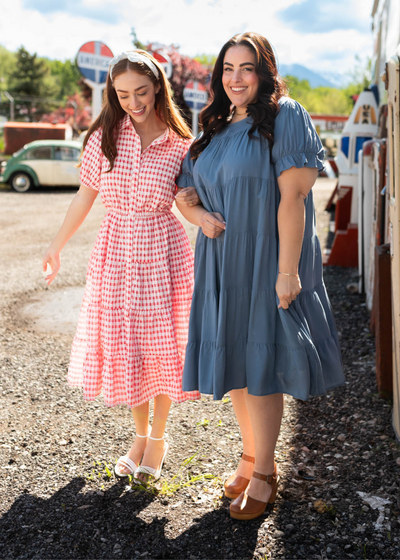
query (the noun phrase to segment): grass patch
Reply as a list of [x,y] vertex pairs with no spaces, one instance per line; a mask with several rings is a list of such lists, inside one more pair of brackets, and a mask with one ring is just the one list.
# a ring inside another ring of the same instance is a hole
[[[148,492],[156,495],[171,496],[180,490],[208,480],[217,481],[218,477],[209,473],[194,475],[190,472],[191,468],[200,464],[196,461],[197,453],[192,456],[184,460],[177,473],[169,479],[163,479],[154,483],[150,482],[145,485],[140,485],[133,483],[132,487],[142,491]],[[132,484],[132,475],[128,478]]]
[[109,463],[97,461],[93,461],[93,467],[89,473],[84,473],[84,477],[88,480],[93,481],[101,479],[106,480],[110,480],[114,476],[114,471],[113,464]]
[[[198,452],[184,460],[176,473],[170,479],[163,479],[153,482],[151,480],[145,485],[133,483],[133,475],[128,475],[126,479],[131,489],[147,492],[153,495],[171,496],[180,490],[198,484],[199,482],[212,481],[219,484],[219,478],[209,473],[199,474],[192,474],[191,471],[194,467],[201,467],[201,462],[197,461]],[[85,480],[92,482],[108,481],[115,477],[113,464],[105,461],[99,461],[95,460],[90,471],[84,473]]]
[[208,427],[210,423],[210,420],[203,418],[201,421],[196,423],[196,426],[199,427]]

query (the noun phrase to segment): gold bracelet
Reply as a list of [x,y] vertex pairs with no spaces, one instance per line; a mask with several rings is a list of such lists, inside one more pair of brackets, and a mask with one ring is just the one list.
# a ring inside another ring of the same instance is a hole
[[281,272],[279,270],[279,274],[285,275],[287,276],[291,276],[300,277],[298,276],[300,275],[296,274]]

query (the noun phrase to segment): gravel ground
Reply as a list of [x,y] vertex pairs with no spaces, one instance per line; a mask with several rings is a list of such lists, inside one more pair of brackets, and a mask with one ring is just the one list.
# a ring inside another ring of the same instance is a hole
[[[368,330],[369,317],[362,296],[349,294],[344,286],[355,279],[356,270],[330,267],[324,273],[340,333],[347,384],[323,398],[315,398],[306,403],[288,397],[277,453],[283,481],[275,505],[260,519],[247,523],[231,520],[228,513],[229,501],[222,497],[222,481],[236,466],[241,450],[238,430],[229,398],[214,402],[206,396],[201,401],[172,406],[168,429],[171,447],[160,483],[150,491],[133,490],[125,480],[116,479],[111,471],[117,457],[127,450],[133,435],[130,412],[126,407],[106,408],[101,400],[83,403],[80,390],[67,387],[65,379],[73,328],[63,328],[64,321],[73,326],[76,301],[83,287],[87,261],[104,211],[98,201],[85,223],[64,251],[61,273],[50,290],[46,289],[40,267],[41,256],[58,227],[75,191],[44,190],[20,196],[0,187],[1,260],[4,272],[0,278],[0,470],[0,558],[120,558],[228,559],[361,558],[400,558],[400,499],[399,486],[400,448],[393,435],[390,404],[376,395],[374,342]],[[320,179],[314,189],[322,244],[329,235],[329,217],[322,209],[332,189],[331,181]],[[194,240],[195,228],[188,228],[190,237]],[[55,309],[58,294],[62,311]]]

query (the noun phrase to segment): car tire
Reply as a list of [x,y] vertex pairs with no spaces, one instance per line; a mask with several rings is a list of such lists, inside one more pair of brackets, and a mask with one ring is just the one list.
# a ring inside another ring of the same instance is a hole
[[26,193],[32,188],[33,184],[33,180],[31,176],[27,173],[23,172],[18,172],[13,174],[9,182],[10,185],[13,190],[19,193]]

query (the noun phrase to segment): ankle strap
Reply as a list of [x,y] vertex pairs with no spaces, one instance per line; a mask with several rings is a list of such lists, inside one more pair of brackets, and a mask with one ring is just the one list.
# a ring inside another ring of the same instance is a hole
[[254,464],[255,462],[255,458],[250,456],[243,453],[242,452],[241,457],[243,460]]
[[149,435],[149,439],[156,441],[160,441],[165,439],[163,438],[166,436],[164,436],[160,438],[155,438]]
[[275,473],[268,475],[260,474],[262,473],[253,472],[252,476],[257,479],[264,481],[271,485],[275,483],[277,479],[276,473]]
[[141,438],[146,438],[150,436],[150,434],[144,435],[140,435],[136,433],[136,437]]

